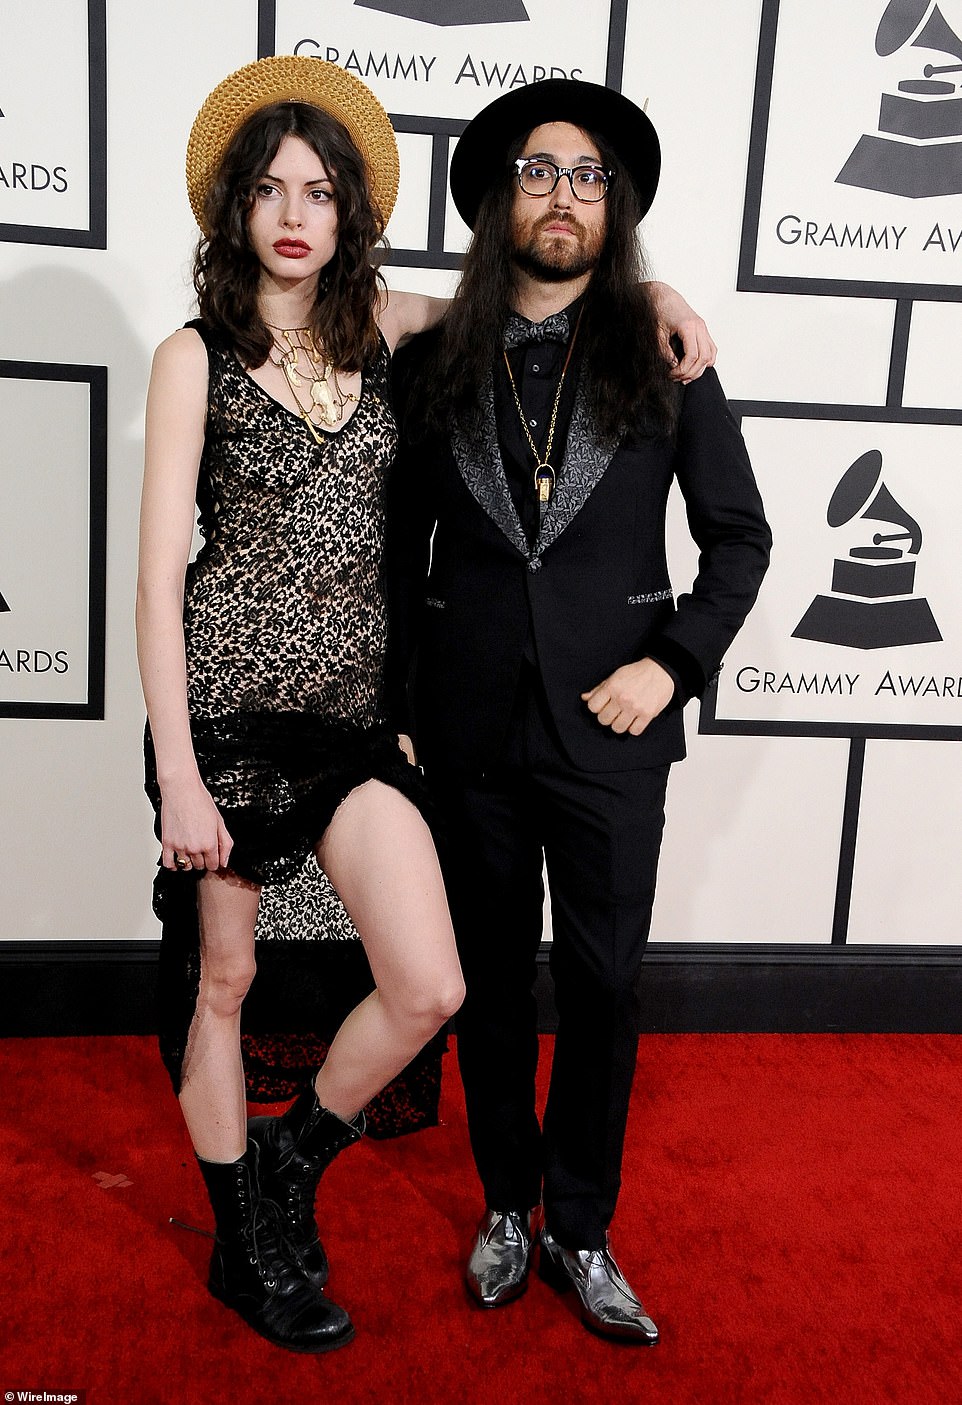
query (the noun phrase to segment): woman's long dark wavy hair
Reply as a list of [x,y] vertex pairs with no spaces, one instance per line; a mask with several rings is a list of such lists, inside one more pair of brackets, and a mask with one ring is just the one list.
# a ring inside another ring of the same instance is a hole
[[[606,237],[588,289],[578,336],[583,356],[585,383],[595,421],[605,438],[615,443],[632,429],[667,434],[673,429],[677,413],[677,395],[659,339],[657,318],[644,281],[649,277],[636,231],[640,214],[638,198],[630,178],[602,137],[589,132],[607,169],[615,171],[606,199]],[[511,212],[517,188],[512,163],[523,149],[527,136],[518,139],[507,152],[504,181],[487,191],[479,209],[473,241],[466,255],[460,285],[442,325],[437,346],[419,381],[412,417],[413,431],[443,431],[453,418],[476,407],[487,374],[501,352],[504,322],[512,309],[515,270],[511,233]]]
[[343,126],[330,115],[306,103],[272,104],[254,113],[231,140],[209,190],[203,207],[209,235],[200,239],[194,257],[193,279],[201,318],[230,341],[245,366],[256,368],[266,361],[273,339],[259,312],[257,296],[262,268],[249,240],[248,218],[255,199],[257,183],[268,170],[285,135],[300,137],[320,158],[334,187],[338,223],[336,251],[321,275],[309,325],[315,340],[338,371],[358,372],[379,350],[376,312],[383,281],[374,262],[375,247],[383,240],[384,221],[373,201],[364,160]]

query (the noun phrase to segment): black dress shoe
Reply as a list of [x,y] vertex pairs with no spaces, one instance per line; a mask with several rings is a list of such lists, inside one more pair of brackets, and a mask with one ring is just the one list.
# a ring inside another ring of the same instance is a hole
[[653,1347],[659,1340],[658,1329],[621,1273],[607,1246],[598,1250],[567,1250],[557,1243],[545,1229],[541,1231],[540,1277],[559,1291],[576,1290],[580,1300],[582,1321],[586,1327],[604,1337]]
[[536,1234],[535,1211],[488,1210],[481,1222],[466,1268],[466,1283],[469,1291],[481,1306],[490,1308],[502,1305],[518,1297],[526,1288]]

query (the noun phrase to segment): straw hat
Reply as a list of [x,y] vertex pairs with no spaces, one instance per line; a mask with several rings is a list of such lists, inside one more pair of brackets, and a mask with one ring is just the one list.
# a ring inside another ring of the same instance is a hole
[[395,206],[399,173],[397,144],[389,117],[380,102],[364,83],[337,65],[324,60],[283,55],[261,59],[230,74],[209,94],[194,122],[187,147],[186,174],[189,199],[198,223],[205,234],[204,199],[229,143],[246,119],[259,109],[280,101],[300,102],[315,106],[341,122],[361,153],[367,168],[373,197],[386,224]]

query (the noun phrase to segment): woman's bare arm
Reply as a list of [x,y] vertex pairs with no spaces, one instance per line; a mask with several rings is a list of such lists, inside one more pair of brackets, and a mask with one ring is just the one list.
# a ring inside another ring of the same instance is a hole
[[379,325],[392,354],[398,347],[415,335],[432,327],[442,318],[449,304],[449,299],[433,297],[423,294],[390,290],[383,296],[378,315]]
[[163,342],[155,354],[148,393],[136,616],[140,671],[156,755],[162,802],[162,863],[174,867],[174,853],[191,856],[195,867],[219,868],[226,865],[232,843],[198,771],[189,728],[183,613],[185,575],[193,533],[197,475],[203,445],[207,389],[207,354],[198,333],[184,328]]

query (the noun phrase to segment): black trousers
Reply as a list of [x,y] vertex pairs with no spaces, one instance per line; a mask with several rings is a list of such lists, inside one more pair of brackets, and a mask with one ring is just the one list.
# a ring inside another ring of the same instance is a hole
[[[638,1000],[636,986],[649,927],[663,825],[668,766],[625,772],[586,773],[573,767],[560,748],[535,671],[526,667],[502,756],[482,775],[428,773],[448,830],[441,857],[468,994],[455,1024],[472,1148],[489,1207],[528,1209],[544,1201],[547,1228],[568,1248],[602,1248],[617,1200],[630,1092],[637,1056]],[[536,1115],[537,1011],[533,990],[542,931],[543,867],[548,871],[552,916],[551,966],[559,1021],[543,1126]]]

